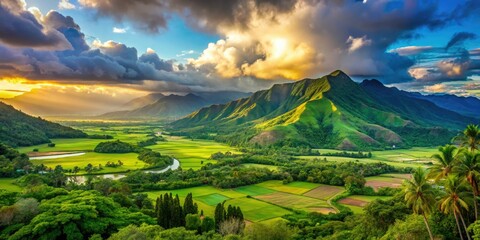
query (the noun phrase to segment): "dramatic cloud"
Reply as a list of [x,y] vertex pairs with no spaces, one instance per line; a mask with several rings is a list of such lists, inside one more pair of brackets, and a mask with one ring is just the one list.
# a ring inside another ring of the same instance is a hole
[[127,29],[125,28],[120,28],[114,27],[113,30],[114,33],[117,33],[122,34],[127,32]]
[[71,48],[71,46],[63,34],[62,34],[56,30],[42,24],[33,14],[28,11],[26,11],[24,2],[19,0],[0,1],[0,42],[16,47],[28,47],[46,50],[46,49],[55,50],[63,50]]
[[69,10],[74,9],[77,7],[68,1],[70,0],[60,0],[59,5],[58,3],[58,8],[61,9],[67,9]]
[[[71,17],[52,11],[43,16],[37,8],[26,11],[21,0],[0,3],[0,31],[0,73],[4,76],[20,76],[31,80],[78,81],[86,83],[131,84],[139,88],[141,84],[160,88],[208,90],[218,89],[251,91],[270,86],[275,81],[299,80],[308,77],[317,77],[337,69],[342,69],[354,77],[379,78],[385,83],[418,82],[432,85],[451,80],[464,80],[479,70],[478,50],[462,51],[462,43],[475,37],[473,33],[462,32],[453,36],[446,46],[411,46],[388,50],[400,41],[420,38],[419,29],[438,29],[453,22],[457,23],[480,10],[480,2],[473,0],[463,2],[449,12],[439,11],[436,1],[341,1],[319,0],[212,0],[200,1],[178,0],[78,0],[79,9],[91,9],[101,16],[109,16],[119,21],[129,20],[128,25],[152,33],[160,32],[167,29],[169,19],[179,17],[196,30],[215,34],[220,39],[211,43],[201,52],[186,51],[179,53],[177,57],[189,57],[185,63],[160,58],[154,50],[150,49],[143,53],[134,48],[114,40],[103,42],[96,40],[88,44],[80,28]],[[109,26],[114,33],[125,33],[126,29]],[[13,24],[24,31],[13,31],[8,27]],[[69,1],[63,0],[59,4],[71,7]],[[24,42],[14,40],[20,37]],[[14,35],[5,35],[9,31]]]
[[407,47],[402,47],[391,50],[391,52],[394,52],[400,55],[401,56],[405,56],[416,55],[433,49],[433,47],[431,46],[405,46]]
[[348,49],[349,52],[353,52],[365,46],[369,46],[370,45],[372,41],[366,38],[366,36],[355,38],[351,36],[350,35],[346,42],[348,44],[350,44],[350,46]]
[[455,33],[447,44],[445,48],[445,50],[447,50],[453,46],[461,44],[465,41],[474,39],[478,36],[476,34],[468,32],[457,32],[459,33]]

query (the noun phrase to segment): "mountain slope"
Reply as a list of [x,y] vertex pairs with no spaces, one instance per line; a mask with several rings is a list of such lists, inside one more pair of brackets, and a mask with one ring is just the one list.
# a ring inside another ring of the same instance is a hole
[[221,91],[219,92],[202,92],[194,94],[190,93],[184,96],[177,95],[171,94],[173,95],[164,96],[157,94],[151,94],[141,98],[135,99],[133,104],[145,103],[146,102],[158,98],[158,99],[151,103],[135,109],[126,111],[120,111],[108,113],[99,116],[99,118],[108,119],[131,119],[154,118],[169,120],[173,119],[174,120],[187,115],[203,107],[213,104],[224,103],[250,94],[246,93],[229,91]]
[[385,105],[391,106],[394,111],[401,114],[407,118],[415,119],[424,125],[436,125],[440,122],[443,127],[454,128],[461,127],[464,123],[469,121],[470,118],[448,109],[442,108],[431,102],[430,101],[419,98],[412,97],[413,93],[402,91],[396,88],[390,88],[386,87],[377,80],[365,80],[359,85],[365,90],[374,98],[379,102]]
[[87,135],[81,131],[66,127],[59,124],[47,121],[38,117],[38,118],[33,117],[17,110],[11,106],[0,102],[0,142],[16,147],[17,146],[27,146],[50,142],[49,138],[75,138],[86,137]]
[[464,97],[453,95],[446,94],[436,95],[423,95],[419,93],[410,93],[411,96],[415,98],[422,99],[429,101],[442,108],[450,110],[466,116],[478,118],[480,117],[480,99],[473,97]]
[[[251,97],[237,100],[221,105],[215,105],[200,110],[182,119],[172,123],[172,127],[176,128],[183,132],[197,133],[206,132],[217,132],[220,140],[227,141],[234,144],[260,144],[265,145],[274,144],[295,146],[304,145],[315,147],[331,147],[345,149],[381,148],[393,145],[402,146],[435,144],[449,140],[453,133],[449,129],[461,128],[476,120],[447,110],[439,108],[429,102],[419,106],[413,102],[406,103],[407,110],[392,101],[382,101],[358,84],[352,81],[347,75],[340,71],[336,71],[331,74],[318,79],[307,79],[293,83],[275,85],[270,89],[254,93]],[[434,109],[424,114],[417,114],[426,110],[427,105]],[[421,134],[432,138],[419,139],[415,134]],[[405,96],[399,95],[397,101],[403,101]],[[443,126],[447,128],[431,128],[435,126]]]
[[125,104],[123,106],[124,109],[131,110],[135,109],[140,108],[153,103],[164,97],[165,97],[165,95],[161,93],[152,93],[145,96],[139,97],[131,100]]

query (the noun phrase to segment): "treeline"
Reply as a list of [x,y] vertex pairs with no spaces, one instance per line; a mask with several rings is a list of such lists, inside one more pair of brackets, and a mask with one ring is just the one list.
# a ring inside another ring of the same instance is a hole
[[0,143],[0,177],[15,177],[27,173],[32,170],[32,165],[29,160],[28,156],[25,154],[21,154],[16,150],[6,145]]
[[146,140],[137,142],[137,146],[142,147],[150,146],[155,145],[158,143],[156,142],[167,141],[161,136],[156,136],[155,135],[151,136]]
[[118,140],[115,141],[101,142],[94,148],[94,152],[101,153],[125,153],[134,152],[136,149],[134,145]]
[[21,146],[30,146],[45,143],[49,143],[51,138],[83,138],[88,136],[81,131],[42,119],[43,118],[30,116],[22,112],[15,109],[11,106],[0,102],[0,142],[1,142],[14,147]]
[[319,153],[319,156],[336,156],[340,157],[359,158],[370,158],[372,157],[372,153],[370,152],[365,153],[360,151],[358,152],[351,152],[343,151],[341,152],[335,152]]

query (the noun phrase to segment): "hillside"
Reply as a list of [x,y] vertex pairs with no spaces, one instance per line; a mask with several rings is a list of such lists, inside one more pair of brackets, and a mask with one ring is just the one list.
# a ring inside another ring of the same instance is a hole
[[445,94],[427,95],[423,95],[419,93],[411,93],[411,96],[415,98],[422,99],[429,101],[440,107],[468,116],[479,118],[480,114],[480,99],[473,97],[465,97],[453,95]]
[[158,93],[152,94],[139,98],[133,100],[128,103],[128,106],[139,105],[152,101],[152,102],[131,110],[112,112],[101,115],[98,118],[107,119],[137,119],[154,118],[166,120],[175,120],[185,116],[201,108],[214,104],[225,103],[249,95],[248,93],[228,91],[221,91],[219,92],[208,92],[190,93],[184,96],[172,94],[167,96]]
[[17,146],[27,146],[50,142],[49,138],[77,138],[86,137],[87,135],[81,131],[66,127],[59,124],[47,121],[39,117],[33,117],[15,109],[15,108],[0,101],[0,142],[16,147]]
[[165,95],[161,93],[152,93],[145,96],[139,97],[131,100],[122,106],[124,109],[131,110],[135,109],[140,108],[153,103],[164,97],[165,97]]
[[307,145],[314,147],[326,147],[344,149],[386,148],[394,145],[399,147],[433,145],[446,142],[454,135],[455,131],[476,120],[439,107],[427,101],[416,99],[394,92],[392,97],[385,100],[353,81],[341,71],[336,71],[331,74],[318,79],[307,79],[293,83],[278,84],[267,90],[256,92],[250,97],[220,105],[214,105],[200,110],[172,124],[179,132],[197,133],[214,132],[219,133],[217,139],[236,144],[259,144],[263,145],[278,144],[294,146]]

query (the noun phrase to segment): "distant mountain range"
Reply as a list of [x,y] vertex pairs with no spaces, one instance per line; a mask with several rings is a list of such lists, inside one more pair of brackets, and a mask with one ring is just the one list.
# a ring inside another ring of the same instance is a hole
[[[267,90],[255,92],[252,96],[223,104],[203,108],[171,124],[176,131],[192,134],[205,134],[216,132],[219,140],[240,145],[244,144],[277,145],[324,147],[343,149],[366,149],[391,147],[432,146],[448,142],[457,131],[470,123],[479,123],[480,112],[470,107],[456,108],[453,99],[447,107],[437,96],[431,98],[387,87],[375,80],[367,80],[359,84],[354,82],[344,72],[337,71],[318,79],[307,79],[293,83],[278,84]],[[457,97],[459,104],[466,99]],[[472,106],[477,104],[474,99]]]
[[133,110],[120,111],[112,112],[100,115],[98,118],[107,119],[155,119],[174,120],[187,115],[203,107],[215,104],[225,103],[240,98],[249,96],[250,93],[237,92],[231,91],[220,91],[218,92],[208,92],[190,93],[184,96],[174,94],[165,96],[164,94],[158,93],[150,94],[146,96],[134,99],[126,104],[124,108],[130,108]]
[[33,117],[13,108],[13,107],[2,102],[0,102],[0,142],[7,144],[14,147],[21,146],[26,146],[40,144],[50,142],[50,138],[76,138],[87,137],[87,135],[81,131],[45,120],[39,117]]

